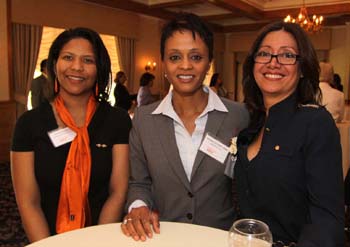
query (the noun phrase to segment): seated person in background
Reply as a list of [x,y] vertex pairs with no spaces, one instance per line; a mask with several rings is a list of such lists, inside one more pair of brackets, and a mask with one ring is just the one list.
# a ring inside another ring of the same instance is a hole
[[125,85],[124,85],[127,80],[127,78],[124,72],[120,71],[116,73],[116,77],[114,81],[116,84],[114,91],[115,103],[115,107],[117,106],[122,108],[126,110],[128,112],[131,107],[132,103],[130,95]]
[[36,108],[37,107],[43,102],[46,100],[50,101],[53,97],[53,83],[47,79],[47,59],[43,59],[40,65],[41,73],[41,75],[33,80],[32,79],[31,86],[31,102],[32,108]]
[[253,218],[265,222],[271,230],[274,242],[280,242],[279,246],[318,247],[344,247],[344,204],[341,143],[338,130],[329,112],[320,105],[319,80],[319,67],[315,50],[305,31],[298,24],[281,22],[266,25],[257,36],[243,66],[243,86],[244,98],[251,115],[251,121],[248,128],[240,132],[238,139],[238,155],[234,170],[238,194],[238,203],[241,218]]
[[156,100],[155,99],[152,95],[150,89],[150,87],[152,87],[155,76],[152,74],[147,72],[143,74],[140,79],[140,87],[138,91],[137,98],[137,106],[139,107],[143,105],[147,105],[154,102]]
[[128,140],[131,123],[129,116],[125,111],[111,106],[99,96],[111,86],[110,75],[111,68],[109,55],[100,37],[95,31],[85,28],[77,28],[64,31],[54,40],[49,51],[48,65],[49,79],[55,83],[55,97],[52,102],[45,102],[35,109],[24,113],[17,121],[13,138],[11,157],[11,171],[16,198],[24,229],[30,242],[34,242],[52,235],[92,225],[116,222],[121,220],[127,191],[129,170],[128,161]]
[[235,218],[232,194],[232,179],[224,174],[225,165],[199,150],[202,139],[209,133],[215,139],[221,140],[225,145],[229,145],[231,138],[237,135],[239,131],[247,126],[249,120],[248,113],[243,105],[235,102],[220,98],[207,87],[203,86],[203,82],[213,57],[213,34],[198,16],[191,14],[182,14],[163,27],[161,37],[161,57],[166,76],[173,88],[162,101],[141,108],[137,108],[133,120],[133,126],[130,136],[130,158],[131,174],[130,178],[127,204],[128,212],[121,227],[125,235],[144,241],[148,237],[152,237],[153,232],[160,233],[159,220],[191,223],[229,230]]
[[333,118],[336,122],[341,122],[344,116],[345,104],[344,93],[332,87],[334,78],[333,67],[330,63],[320,62],[320,73],[319,82],[320,80],[319,86],[321,90],[322,96],[322,103],[331,114]]
[[221,97],[227,97],[227,91],[223,86],[223,82],[219,74],[220,73],[214,73],[211,78],[210,84],[210,88]]

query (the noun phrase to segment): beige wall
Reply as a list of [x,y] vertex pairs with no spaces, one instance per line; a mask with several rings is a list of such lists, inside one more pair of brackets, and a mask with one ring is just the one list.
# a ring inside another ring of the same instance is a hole
[[10,93],[9,84],[10,86],[9,80],[10,82],[9,75],[9,62],[7,58],[8,58],[8,32],[7,28],[8,20],[7,22],[8,17],[7,8],[8,8],[6,0],[1,0],[0,3],[0,59],[0,101],[8,101],[10,98]]
[[141,76],[145,71],[144,68],[148,61],[155,62],[157,65],[155,70],[149,72],[155,75],[155,80],[151,90],[153,94],[157,94],[161,93],[164,80],[163,76],[162,67],[160,56],[160,33],[162,22],[158,19],[145,16],[141,16],[142,20],[139,25],[139,36],[136,43],[136,51],[137,57],[135,67],[135,84],[134,93],[136,93],[139,86],[139,80]]
[[12,4],[12,22],[21,23],[41,25],[64,28],[82,26],[92,28],[100,33],[107,34],[138,38],[138,25],[140,21],[139,16],[130,12],[109,8],[76,0],[11,0]]
[[343,54],[347,54],[346,51],[346,42],[344,42],[346,39],[346,30],[345,26],[340,28],[336,28],[332,30],[331,41],[331,49],[329,53],[329,59],[330,63],[332,63],[334,67],[334,72],[339,74],[342,80],[342,84],[344,85],[344,92],[347,95],[348,84],[345,85],[344,83],[347,78],[346,76],[347,70],[347,63],[348,57]]

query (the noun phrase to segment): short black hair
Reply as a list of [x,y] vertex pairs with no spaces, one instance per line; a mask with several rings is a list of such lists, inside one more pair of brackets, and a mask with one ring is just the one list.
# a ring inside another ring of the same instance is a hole
[[140,79],[140,86],[147,86],[151,81],[155,79],[155,76],[152,74],[148,72],[146,72],[143,74],[142,75]]
[[47,59],[43,59],[40,64],[40,71],[43,72],[45,68],[46,70],[47,68],[47,62],[48,60]]
[[[48,69],[48,76],[53,83],[56,78],[55,66],[60,53],[63,46],[73,39],[81,38],[85,39],[90,42],[93,48],[94,53],[95,57],[97,74],[96,78],[96,82],[98,85],[98,95],[96,95],[96,99],[105,99],[106,95],[108,95],[111,87],[111,64],[109,55],[107,50],[103,42],[98,33],[91,29],[82,27],[76,27],[78,28],[69,29],[61,33],[53,42],[50,48],[47,67]],[[92,89],[95,90],[95,87]]]
[[190,13],[179,13],[175,18],[167,23],[163,28],[161,34],[161,44],[160,49],[162,62],[164,60],[165,44],[166,40],[173,35],[173,33],[178,31],[182,32],[186,30],[190,31],[195,39],[197,33],[201,37],[208,49],[209,55],[209,61],[212,61],[213,55],[213,34],[205,22],[198,16],[194,14]]

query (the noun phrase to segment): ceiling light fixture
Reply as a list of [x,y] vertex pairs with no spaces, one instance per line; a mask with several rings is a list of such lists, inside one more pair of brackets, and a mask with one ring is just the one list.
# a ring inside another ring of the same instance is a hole
[[287,15],[284,19],[284,22],[289,22],[299,24],[304,30],[308,32],[313,33],[320,31],[322,28],[322,23],[324,19],[323,16],[319,16],[313,15],[311,20],[310,18],[309,18],[307,10],[305,6],[305,1],[303,0],[303,6],[301,7],[298,15],[297,18],[293,18],[291,15]]

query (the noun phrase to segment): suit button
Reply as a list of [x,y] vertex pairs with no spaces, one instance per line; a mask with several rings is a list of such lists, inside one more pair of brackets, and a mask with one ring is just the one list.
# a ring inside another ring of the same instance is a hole
[[267,127],[265,128],[266,132],[270,132],[271,131],[269,127]]
[[189,220],[192,220],[193,216],[191,213],[189,213],[186,215]]
[[191,192],[188,192],[188,196],[191,198],[194,196]]
[[246,196],[249,196],[250,194],[250,192],[248,188],[246,191]]

